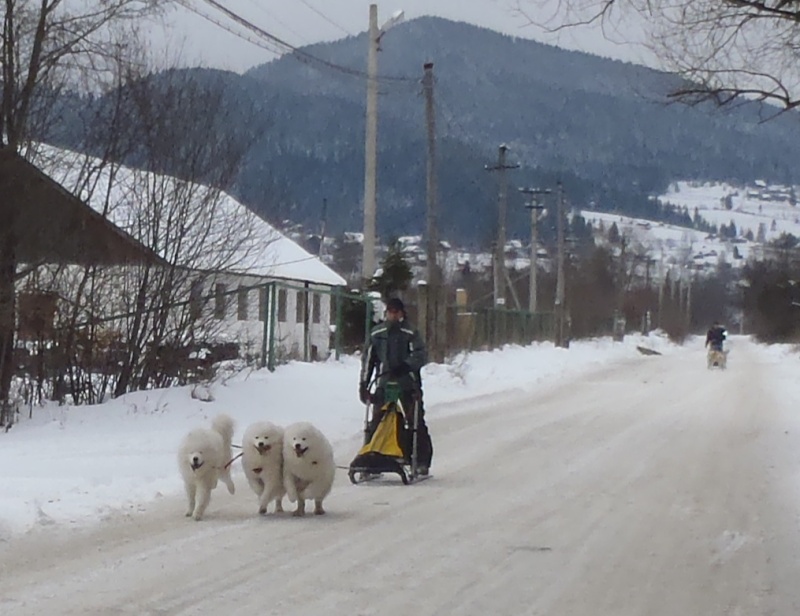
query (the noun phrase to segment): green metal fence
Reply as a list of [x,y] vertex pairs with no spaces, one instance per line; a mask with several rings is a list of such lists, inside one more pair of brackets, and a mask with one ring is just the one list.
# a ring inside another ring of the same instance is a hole
[[[278,294],[283,290],[288,292],[320,294],[329,298],[329,316],[332,333],[329,342],[329,353],[339,359],[342,354],[351,354],[362,349],[368,341],[371,328],[384,315],[375,315],[373,307],[374,297],[366,294],[346,292],[341,289],[312,288],[294,283],[272,282],[268,286],[261,359],[261,366],[274,370],[279,363],[280,323],[277,317]],[[555,320],[553,312],[533,313],[525,311],[463,305],[449,305],[446,310],[445,331],[440,341],[445,355],[451,355],[464,350],[491,350],[507,344],[529,344],[535,341],[553,340]],[[305,311],[295,325],[303,330],[303,352],[293,357],[307,362],[316,359],[309,354],[308,333],[311,327],[308,314],[309,301],[302,301]],[[406,304],[408,314],[413,323],[423,332],[423,324],[413,321],[418,313],[413,294],[409,294]]]
[[[327,288],[280,281],[268,283],[265,288],[266,293],[264,327],[262,342],[261,366],[273,371],[281,360],[279,355],[281,339],[280,331],[283,323],[285,327],[294,327],[302,332],[303,341],[301,350],[294,358],[306,361],[312,361],[322,357],[312,357],[310,339],[312,329],[315,324],[330,331],[327,346],[337,360],[344,353],[351,353],[363,348],[367,341],[372,327],[374,314],[372,304],[374,298],[364,294],[347,292],[339,288]],[[294,303],[297,319],[281,321],[278,308],[281,303],[281,291],[295,293]],[[311,304],[308,299],[315,295],[328,298],[326,316],[313,323]]]
[[452,353],[465,350],[491,350],[507,344],[529,344],[535,341],[552,340],[554,330],[554,315],[550,313],[535,313],[495,308],[455,306],[448,310],[448,319],[447,352]]

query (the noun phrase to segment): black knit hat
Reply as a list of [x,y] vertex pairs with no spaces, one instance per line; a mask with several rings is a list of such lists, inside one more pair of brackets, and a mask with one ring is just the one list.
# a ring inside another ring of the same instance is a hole
[[397,298],[390,298],[386,304],[386,311],[399,311],[405,313],[404,305],[401,299]]

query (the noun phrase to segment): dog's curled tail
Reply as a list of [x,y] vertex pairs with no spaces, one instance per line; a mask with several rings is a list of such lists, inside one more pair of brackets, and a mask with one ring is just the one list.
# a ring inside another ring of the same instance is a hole
[[216,416],[212,421],[212,429],[219,433],[223,438],[226,450],[230,450],[234,431],[234,420],[228,415],[223,413]]

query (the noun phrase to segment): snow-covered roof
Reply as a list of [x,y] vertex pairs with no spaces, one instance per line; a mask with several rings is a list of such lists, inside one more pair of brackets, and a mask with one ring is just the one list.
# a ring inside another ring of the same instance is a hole
[[[154,187],[167,199],[173,198],[182,199],[189,205],[190,217],[199,216],[188,221],[186,234],[195,244],[204,247],[192,265],[197,269],[212,269],[237,274],[286,279],[335,286],[345,285],[346,281],[326,264],[280,232],[230,195],[207,186],[188,183],[176,178],[139,171],[126,167],[105,170],[96,174],[93,190],[88,190],[81,180],[81,170],[86,168],[84,155],[47,146],[40,146],[31,161],[67,189],[73,191],[107,219],[169,260],[167,253],[174,249],[169,235],[153,242],[153,226],[143,218],[153,216],[152,212],[143,212],[142,195],[147,194],[152,203]],[[99,161],[88,159],[91,164],[99,165]],[[106,199],[107,190],[111,197]]]

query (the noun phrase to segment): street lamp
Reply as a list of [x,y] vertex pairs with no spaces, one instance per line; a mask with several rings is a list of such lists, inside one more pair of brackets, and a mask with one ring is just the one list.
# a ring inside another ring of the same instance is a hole
[[388,30],[402,21],[405,13],[401,10],[396,11],[382,27],[378,27],[377,4],[370,4],[369,15],[367,78],[365,153],[364,221],[362,264],[362,279],[365,284],[371,279],[375,271],[376,206],[377,196],[377,134],[378,70],[378,55],[381,39]]

